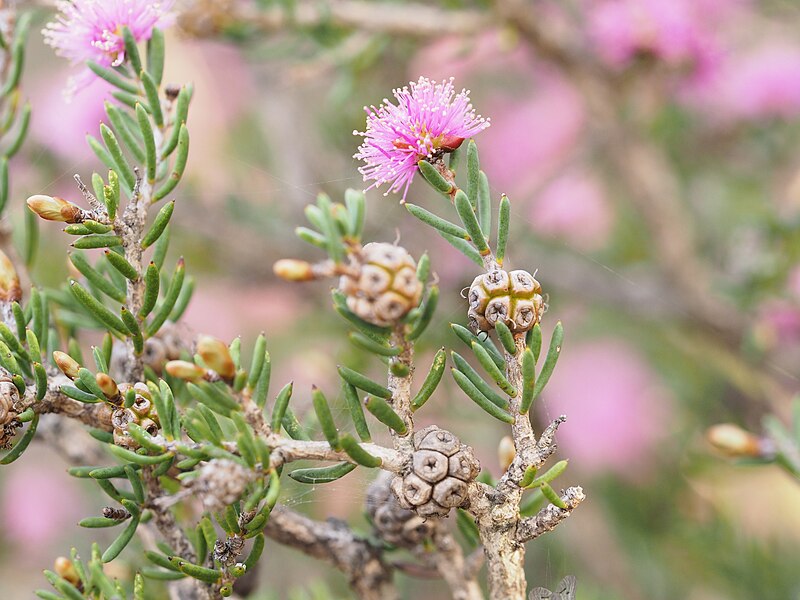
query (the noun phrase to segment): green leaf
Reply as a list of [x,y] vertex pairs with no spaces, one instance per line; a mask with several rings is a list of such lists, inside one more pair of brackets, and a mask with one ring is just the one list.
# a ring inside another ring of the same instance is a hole
[[430,289],[427,297],[425,301],[420,315],[410,332],[406,335],[406,339],[412,341],[417,339],[424,333],[431,321],[437,307],[439,296],[439,287],[434,285]]
[[140,515],[134,514],[127,526],[105,551],[102,556],[102,562],[107,563],[115,559],[129,543],[135,533],[139,523]]
[[141,104],[137,104],[135,109],[138,125],[144,141],[144,153],[140,159],[145,161],[147,170],[147,180],[151,185],[155,180],[158,163],[156,154],[156,150],[154,134],[147,110]]
[[440,348],[435,355],[432,365],[420,389],[411,402],[411,411],[419,410],[425,404],[435,391],[442,378],[446,363],[446,355],[444,349]]
[[327,400],[322,392],[316,386],[312,386],[312,400],[313,406],[324,435],[333,450],[337,450],[341,449],[338,432]]
[[457,369],[466,376],[473,385],[489,400],[494,404],[503,410],[507,410],[509,406],[508,400],[498,394],[462,356],[453,351],[451,357]]
[[288,382],[281,390],[276,398],[272,412],[271,427],[274,432],[279,432],[285,416],[287,413],[288,404],[291,399],[293,388],[293,382]]
[[515,417],[508,412],[500,408],[485,397],[472,383],[463,373],[452,367],[451,371],[457,384],[467,396],[471,399],[487,413],[501,421],[511,424],[515,423]]
[[506,368],[505,361],[501,354],[488,337],[484,338],[480,338],[466,328],[457,324],[451,323],[451,330],[470,348],[474,340],[483,345],[492,358],[497,367],[504,370]]
[[134,73],[138,73],[142,68],[141,59],[136,41],[131,31],[127,26],[123,26],[122,33],[125,51],[125,57],[127,61],[131,66]]
[[454,202],[456,210],[467,232],[470,236],[481,257],[487,256],[491,252],[485,237],[482,232],[472,205],[464,192],[460,190],[455,194]]
[[510,219],[510,201],[504,193],[501,197],[499,208],[497,241],[495,258],[498,264],[502,266],[505,257],[509,233]]
[[466,156],[467,158],[467,174],[466,195],[473,210],[476,210],[478,206],[478,200],[480,181],[480,166],[477,146],[471,138],[467,144]]
[[159,127],[163,126],[164,122],[157,85],[152,76],[147,72],[141,70],[141,66],[138,67],[134,66],[134,71],[140,73],[140,77],[147,99],[148,107],[155,123]]
[[482,231],[487,233],[491,232],[491,201],[490,190],[487,175],[482,171],[480,171],[477,196],[476,214]]
[[532,350],[528,346],[522,354],[521,367],[523,383],[522,396],[520,406],[520,413],[528,413],[534,399],[534,391],[536,380],[535,367],[536,361]]
[[531,348],[534,356],[534,361],[538,362],[541,350],[542,342],[542,335],[540,323],[536,323],[528,332],[526,335],[526,345]]
[[534,388],[534,398],[539,396],[548,382],[554,370],[560,354],[564,335],[562,323],[558,321],[554,329],[551,339],[549,348]]
[[296,469],[289,473],[289,477],[301,483],[310,484],[314,485],[328,483],[339,479],[352,471],[356,468],[355,464],[344,462],[332,466],[315,468]]
[[113,300],[121,303],[126,301],[126,294],[107,279],[88,262],[82,253],[72,252],[67,254],[71,262],[80,273],[95,287]]
[[37,413],[33,418],[25,432],[15,446],[0,459],[0,465],[6,465],[10,464],[19,458],[27,448],[33,439],[37,430],[39,419],[39,414]]
[[504,322],[498,320],[495,324],[495,330],[502,345],[508,354],[515,355],[517,352],[516,343],[512,332]]
[[512,397],[516,397],[517,391],[508,380],[503,372],[498,368],[485,348],[475,340],[472,344],[472,349],[474,353],[481,365],[487,373],[498,385],[505,393]]
[[142,240],[141,245],[142,249],[145,249],[157,241],[164,231],[169,223],[175,207],[175,202],[173,201],[167,203],[161,208],[154,221],[152,226]]
[[160,305],[153,315],[152,319],[145,331],[147,337],[151,337],[157,333],[169,316],[179,296],[182,287],[185,274],[185,264],[182,256],[178,262],[165,297]]
[[161,155],[162,159],[166,158],[174,151],[178,144],[182,129],[182,125],[185,124],[188,116],[188,108],[193,92],[191,86],[183,86],[179,92],[175,105],[175,115],[172,124],[172,130],[170,136],[161,151]]
[[[113,268],[127,279],[131,281],[136,281],[139,279],[139,275],[135,268],[120,254],[111,250],[106,250],[104,254],[108,262]],[[119,301],[124,302],[124,299]]]
[[366,467],[373,468],[380,467],[383,461],[378,457],[374,456],[362,448],[355,439],[349,434],[345,433],[341,437],[340,441],[343,449],[355,462]]
[[464,255],[474,263],[483,269],[483,262],[481,256],[475,248],[468,242],[459,238],[437,230],[437,233],[453,247]]
[[382,423],[393,430],[400,435],[404,436],[408,434],[408,429],[404,421],[384,399],[373,396],[369,396],[364,403],[368,411]]
[[165,55],[165,45],[163,32],[159,28],[154,28],[150,38],[147,43],[147,70],[157,86],[161,84],[162,80]]
[[420,172],[425,180],[437,191],[445,195],[449,195],[452,191],[454,186],[453,186],[452,182],[448,181],[436,167],[429,162],[421,159],[417,164]]
[[187,127],[184,123],[180,127],[177,146],[177,152],[171,173],[168,179],[158,191],[153,195],[153,203],[162,199],[172,192],[182,178],[187,163],[189,148],[189,135]]
[[353,370],[343,366],[339,366],[338,371],[341,377],[346,381],[355,387],[375,396],[388,400],[392,398],[392,392],[387,388],[375,382],[363,375]]
[[71,244],[72,247],[82,250],[113,247],[122,245],[122,240],[119,236],[111,234],[106,235],[89,235],[80,238]]
[[102,138],[112,162],[110,168],[114,168],[129,188],[133,188],[135,181],[135,175],[133,170],[124,155],[117,139],[112,130],[101,122],[100,129]]
[[74,280],[69,280],[70,290],[81,305],[93,316],[106,326],[123,336],[127,336],[127,328],[120,318],[115,315],[111,311],[95,298],[84,288]]
[[371,442],[371,436],[366,419],[364,414],[363,407],[359,399],[356,388],[350,384],[343,381],[343,393],[357,433],[360,439],[364,442]]
[[139,91],[136,85],[132,82],[125,79],[115,71],[111,69],[103,67],[92,61],[87,61],[86,66],[97,76],[123,91],[130,94],[136,95]]

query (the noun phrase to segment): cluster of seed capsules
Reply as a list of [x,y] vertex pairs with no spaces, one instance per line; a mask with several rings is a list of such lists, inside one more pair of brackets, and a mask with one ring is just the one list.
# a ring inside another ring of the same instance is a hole
[[110,422],[113,429],[114,444],[132,450],[138,448],[138,444],[130,435],[128,430],[131,423],[135,423],[150,435],[157,435],[160,427],[158,414],[152,401],[152,397],[147,385],[141,382],[118,384],[108,373],[98,372],[94,377],[94,386],[82,377],[80,364],[67,354],[58,351],[54,353],[54,360],[61,371],[79,387],[102,398],[110,410]]

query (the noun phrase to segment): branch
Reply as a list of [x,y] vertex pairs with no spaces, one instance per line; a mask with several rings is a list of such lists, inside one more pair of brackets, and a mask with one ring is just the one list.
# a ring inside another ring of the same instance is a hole
[[568,507],[564,510],[551,504],[545,507],[535,516],[522,519],[517,526],[516,539],[519,543],[525,543],[536,538],[545,533],[551,531],[565,519],[570,516],[573,510],[585,499],[585,495],[581,487],[570,487],[563,492],[561,498]]
[[189,2],[178,19],[183,30],[197,37],[208,37],[242,24],[261,33],[281,33],[292,27],[308,29],[324,25],[366,31],[374,33],[419,38],[437,37],[452,34],[473,35],[481,32],[493,24],[493,19],[484,12],[473,10],[446,10],[420,3],[381,3],[352,0],[330,0],[318,3],[313,2],[298,3],[289,11],[276,7],[261,9],[250,3],[213,0],[195,0]]
[[333,519],[323,522],[318,522],[279,505],[271,514],[264,531],[266,535],[282,544],[299,550],[310,556],[326,561],[342,572],[348,579],[352,588],[362,600],[391,600],[398,597],[397,591],[392,584],[392,569],[383,561],[381,549],[369,543],[366,539],[356,536],[344,522]]

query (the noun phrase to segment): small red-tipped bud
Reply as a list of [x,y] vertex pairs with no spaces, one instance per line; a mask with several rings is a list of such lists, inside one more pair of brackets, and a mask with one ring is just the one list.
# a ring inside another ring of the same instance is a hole
[[293,259],[281,259],[274,264],[273,269],[276,276],[288,281],[308,281],[316,279],[312,264],[305,261]]
[[233,378],[236,372],[236,368],[227,345],[221,341],[209,336],[202,336],[198,339],[197,346],[197,352],[208,367],[219,375],[224,379],[228,380]]
[[166,363],[165,368],[170,375],[179,379],[190,381],[202,379],[206,373],[204,369],[198,366],[193,363],[181,360],[174,360]]
[[498,447],[498,457],[501,468],[504,472],[510,466],[516,456],[516,452],[513,440],[510,436],[504,436],[501,440]]
[[119,389],[114,379],[107,374],[101,372],[96,374],[96,382],[107,398],[112,399],[119,397]]
[[46,220],[70,223],[76,223],[82,220],[83,212],[80,207],[59,197],[55,197],[43,195],[34,195],[27,199],[28,207],[41,218]]
[[448,136],[443,136],[441,140],[438,145],[438,148],[446,152],[452,152],[459,148],[465,140],[465,138],[451,135],[446,135]]
[[6,254],[0,251],[0,301],[4,301],[11,302],[20,300],[22,295],[19,278],[13,264]]
[[78,377],[78,373],[81,367],[81,365],[66,353],[59,351],[54,351],[53,358],[59,369],[69,378],[73,380]]
[[707,430],[706,437],[710,444],[719,451],[730,457],[761,457],[764,453],[764,446],[761,439],[757,436],[733,424],[727,423],[713,426]]
[[54,563],[54,572],[62,578],[74,586],[78,586],[80,583],[80,578],[71,560],[62,556],[57,558]]

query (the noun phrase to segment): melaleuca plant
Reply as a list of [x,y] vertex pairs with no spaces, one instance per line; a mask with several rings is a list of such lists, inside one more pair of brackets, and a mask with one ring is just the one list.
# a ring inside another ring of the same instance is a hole
[[[101,56],[81,56],[90,70],[116,88],[98,137],[87,138],[105,172],[92,174],[90,187],[76,177],[83,203],[39,194],[28,198],[28,208],[42,219],[65,223],[73,277],[59,289],[31,289],[25,300],[11,260],[3,256],[0,404],[7,464],[19,459],[34,437],[42,413],[80,420],[105,451],[109,460],[74,466],[69,473],[99,487],[110,499],[100,514],[86,516],[81,527],[118,529],[112,544],[59,558],[45,575],[55,591],[37,591],[41,598],[154,598],[166,584],[176,598],[213,598],[246,592],[268,542],[289,545],[332,564],[344,573],[360,598],[396,598],[394,551],[412,552],[423,573],[435,573],[446,581],[456,598],[482,598],[479,555],[486,558],[489,594],[494,598],[525,597],[524,544],[561,523],[585,497],[578,486],[557,492],[551,484],[566,468],[565,460],[543,469],[555,450],[554,436],[563,416],[536,435],[529,411],[556,366],[564,333],[559,323],[544,350],[540,322],[545,312],[541,287],[527,270],[504,271],[511,207],[506,196],[493,204],[472,136],[489,125],[472,110],[467,91],[455,94],[450,81],[437,84],[424,79],[395,92],[399,103],[370,109],[360,157],[365,177],[407,194],[409,183],[419,172],[454,210],[460,225],[410,203],[406,208],[477,264],[462,323],[452,323],[453,339],[467,348],[450,353],[452,376],[466,398],[511,430],[504,444],[505,472],[497,481],[482,471],[471,447],[440,425],[415,428],[414,414],[437,399],[449,357],[442,348],[429,366],[415,364],[415,345],[426,330],[443,326],[435,319],[439,290],[432,280],[430,259],[393,244],[364,240],[365,193],[348,189],[341,204],[322,194],[305,212],[311,226],[297,231],[300,238],[320,248],[328,257],[315,264],[287,259],[274,265],[278,276],[299,281],[334,276],[333,309],[351,325],[350,341],[386,365],[386,381],[378,381],[347,365],[337,365],[342,391],[274,386],[265,334],[243,351],[239,338],[229,344],[205,335],[187,339],[176,326],[194,289],[182,259],[173,267],[166,261],[169,229],[189,151],[187,120],[192,88],[163,84],[164,50],[161,4],[130,1],[111,28],[95,4],[77,2],[65,8],[73,32],[92,22],[105,30]],[[377,472],[366,498],[373,531],[365,535],[338,521],[315,521],[281,504],[281,478],[317,485],[338,480],[359,467]],[[115,579],[103,567],[125,555],[137,569],[132,582]],[[292,409],[292,398],[301,393],[310,397],[314,423]],[[104,332],[101,345],[86,351],[80,341],[91,330]],[[388,430],[391,445],[375,444],[372,431]],[[124,550],[139,536],[145,551]],[[315,467],[295,467],[297,461],[315,461]],[[347,411],[332,410],[334,396]]]

